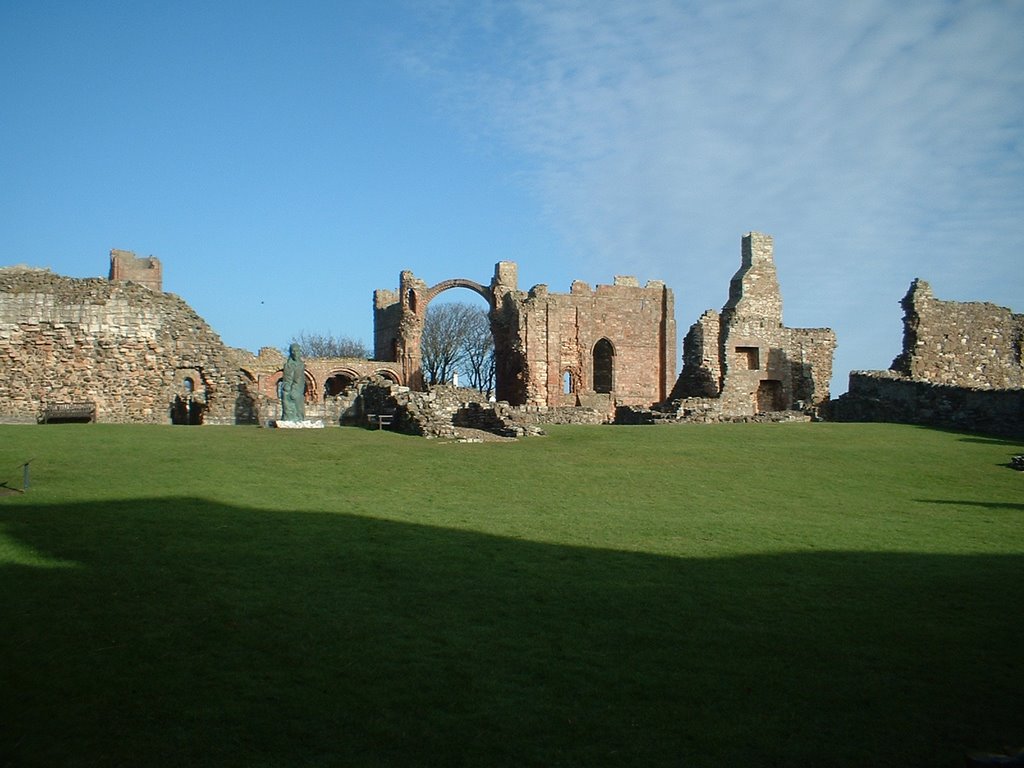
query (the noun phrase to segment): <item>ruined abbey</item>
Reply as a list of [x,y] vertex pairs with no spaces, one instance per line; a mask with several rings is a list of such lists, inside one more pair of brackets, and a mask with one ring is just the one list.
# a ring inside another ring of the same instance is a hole
[[[641,286],[634,277],[617,276],[610,286],[573,282],[568,293],[554,293],[543,284],[520,290],[515,262],[498,262],[489,285],[458,277],[431,286],[408,271],[400,273],[398,289],[374,292],[374,359],[316,358],[305,360],[307,414],[334,423],[359,423],[368,407],[356,401],[372,382],[381,408],[434,413],[434,428],[409,427],[420,434],[444,434],[444,423],[465,419],[485,428],[511,423],[691,421],[733,420],[780,412],[838,419],[912,421],[1012,433],[1022,427],[1022,316],[992,305],[936,301],[925,283],[916,280],[903,303],[906,311],[904,349],[889,372],[852,373],[849,394],[830,402],[829,388],[836,337],[831,328],[790,328],[784,325],[771,236],[753,232],[742,237],[740,263],[721,311],[707,310],[690,328],[683,341],[682,370],[676,377],[676,327],[673,292],[659,280]],[[264,424],[279,416],[283,354],[268,346],[256,353],[230,348],[180,297],[163,292],[160,260],[114,249],[107,279],[74,279],[27,267],[0,268],[0,360],[7,375],[0,378],[0,422],[32,422],[75,418],[119,423]],[[461,403],[459,394],[416,396],[425,389],[419,342],[430,301],[449,288],[468,288],[486,299],[495,350],[497,403]],[[949,393],[968,393],[960,402]]]
[[915,279],[901,302],[904,312],[903,349],[887,371],[855,371],[850,374],[849,391],[830,404],[830,418],[841,421],[873,421],[910,423],[1013,436],[1024,436],[1024,367],[1021,360],[1024,347],[1024,316],[990,303],[941,301],[935,298],[928,283]]

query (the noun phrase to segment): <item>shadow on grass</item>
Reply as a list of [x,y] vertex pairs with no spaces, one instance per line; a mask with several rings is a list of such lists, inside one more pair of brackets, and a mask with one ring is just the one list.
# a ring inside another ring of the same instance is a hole
[[1024,503],[1002,502],[991,502],[960,500],[928,499],[914,499],[915,502],[941,505],[961,506],[980,507],[988,509],[1013,510],[1024,511]]
[[[973,443],[987,445],[1004,445],[1019,450],[1024,448],[1024,439],[1015,437],[1007,437],[973,434],[959,438],[961,442]],[[952,434],[964,434],[959,432],[952,432]]]
[[0,691],[0,765],[483,766],[705,765],[768,766],[960,765],[967,750],[1021,745],[1024,556],[942,556],[832,552],[698,560],[560,546],[343,515],[269,512],[226,507],[195,498],[120,503],[7,507],[0,523],[10,561],[0,567],[0,652],[4,669]]

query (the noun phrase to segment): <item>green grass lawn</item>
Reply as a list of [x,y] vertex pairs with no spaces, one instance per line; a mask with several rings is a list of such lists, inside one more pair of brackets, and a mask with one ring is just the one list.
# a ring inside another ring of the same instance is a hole
[[1020,442],[896,425],[754,424],[662,427],[564,427],[514,443],[453,444],[359,429],[296,430],[80,425],[0,427],[0,480],[20,488],[22,462],[32,458],[30,492],[0,497],[0,766],[960,766],[966,751],[1024,747],[1024,475],[1007,467]]

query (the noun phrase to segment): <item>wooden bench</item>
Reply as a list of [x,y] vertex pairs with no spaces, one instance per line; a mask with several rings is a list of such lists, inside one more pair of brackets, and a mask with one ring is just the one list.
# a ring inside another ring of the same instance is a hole
[[394,421],[395,413],[394,411],[384,411],[386,412],[374,413],[368,413],[367,418],[370,426],[376,425],[379,430],[391,425]]
[[91,423],[96,421],[96,405],[92,402],[69,402],[65,403],[47,403],[42,410],[41,423],[70,422],[86,422]]

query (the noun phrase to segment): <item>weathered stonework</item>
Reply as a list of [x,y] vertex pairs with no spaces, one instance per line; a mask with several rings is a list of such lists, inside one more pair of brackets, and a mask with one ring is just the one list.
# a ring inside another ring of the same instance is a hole
[[749,233],[742,238],[741,267],[731,280],[728,300],[720,314],[708,309],[691,328],[684,340],[683,369],[669,397],[670,404],[661,410],[673,410],[677,417],[704,420],[743,418],[766,412],[813,409],[827,403],[836,338],[830,328],[801,329],[787,328],[782,322],[782,303],[773,256],[772,237],[759,233]]
[[916,278],[901,303],[904,310],[904,330],[903,351],[893,362],[890,369],[911,379],[938,384],[984,389],[1012,389],[1024,387],[1024,368],[1022,364],[1022,346],[1024,342],[1024,316],[990,303],[943,301],[935,299],[927,282]]
[[545,424],[601,424],[608,420],[606,415],[594,409],[577,407],[513,406],[504,401],[484,403],[478,401],[479,393],[473,390],[444,385],[434,386],[426,391],[415,391],[380,377],[362,380],[350,390],[353,396],[344,413],[341,423],[376,428],[370,418],[371,414],[385,413],[392,416],[389,430],[432,438],[457,438],[461,427],[509,438],[543,434],[541,426]]
[[[544,284],[520,292],[515,262],[498,262],[489,286],[458,278],[430,286],[408,271],[402,272],[398,291],[380,290],[374,294],[375,360],[305,358],[306,415],[332,424],[358,422],[362,384],[375,379],[413,391],[424,390],[420,345],[427,306],[440,292],[457,287],[472,289],[487,301],[495,348],[497,405],[425,407],[441,415],[431,423],[452,425],[462,418],[491,423],[597,423],[611,420],[617,408],[664,403],[675,376],[675,325],[673,292],[658,280],[641,286],[634,277],[617,276],[611,286],[573,282],[569,293],[551,293]],[[280,351],[265,347],[258,356],[229,348],[181,299],[163,292],[160,260],[114,249],[108,280],[64,278],[45,271],[11,268],[0,272],[0,359],[16,374],[0,383],[0,419],[34,421],[49,404],[93,403],[98,421],[171,423],[265,423],[280,418],[279,384],[284,360]],[[828,329],[788,329],[781,325],[781,305],[768,236],[748,235],[744,240],[743,264],[730,287],[730,298],[720,315],[708,310],[688,334],[682,375],[676,385],[678,412],[741,416],[801,399],[813,404],[826,395],[835,335]],[[413,410],[430,401],[410,396]]]
[[431,287],[408,271],[401,273],[399,291],[377,290],[374,296],[375,322],[375,357],[400,363],[404,382],[414,389],[424,389],[419,345],[429,302],[441,292],[457,286],[474,290],[488,301],[495,346],[497,398],[515,405],[548,406],[588,406],[611,415],[616,403],[652,403],[664,399],[675,374],[675,323],[672,291],[656,280],[641,288],[634,277],[616,277],[613,285],[600,285],[593,289],[577,280],[568,294],[550,293],[545,285],[534,286],[528,293],[518,290],[516,265],[512,262],[499,262],[489,287],[464,279],[449,280]]
[[5,374],[0,380],[0,418],[9,421],[33,421],[48,404],[64,402],[95,402],[98,422],[169,423],[172,419],[193,417],[209,424],[252,423],[255,419],[254,379],[245,370],[248,354],[228,347],[182,299],[135,282],[66,278],[43,270],[0,268],[0,361]]
[[109,282],[134,282],[158,292],[162,292],[162,266],[159,260],[153,256],[145,257],[137,257],[134,252],[115,249],[110,252],[110,259]]
[[910,423],[1013,436],[1024,436],[1024,368],[1021,363],[1024,340],[1024,316],[989,303],[936,301],[928,284],[917,278],[901,302],[904,312],[903,350],[888,371],[854,371],[850,375],[848,392],[830,403],[829,418],[839,421],[869,421]]

